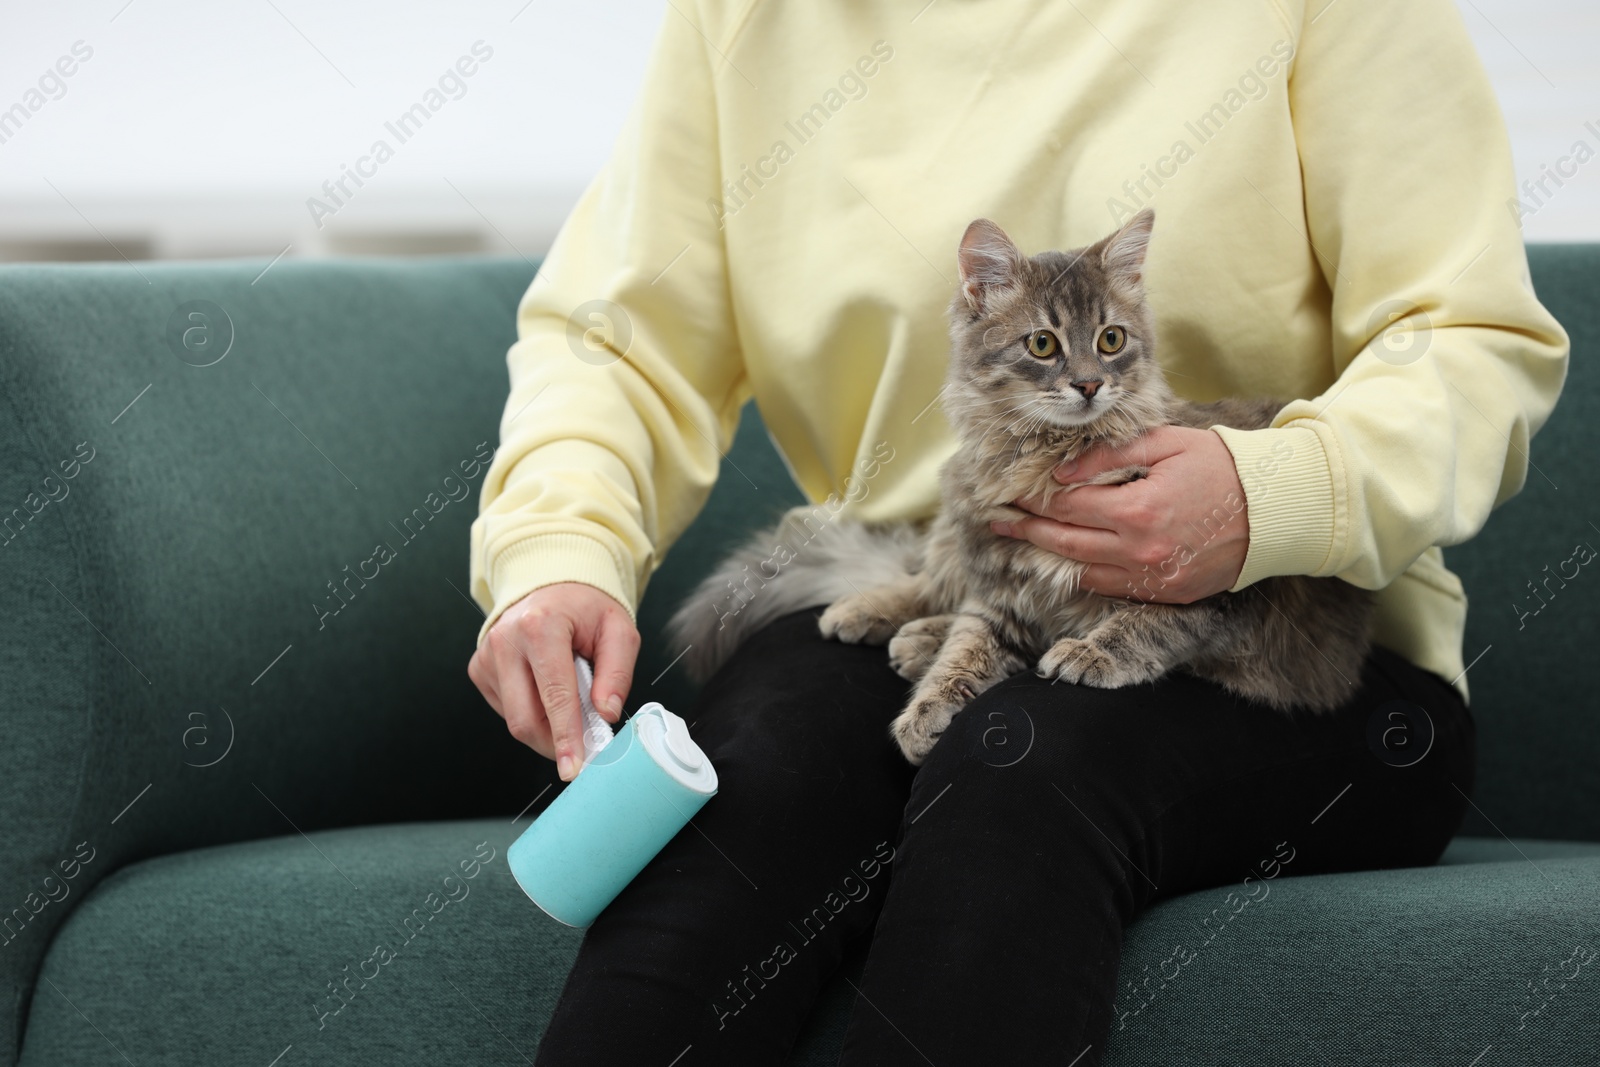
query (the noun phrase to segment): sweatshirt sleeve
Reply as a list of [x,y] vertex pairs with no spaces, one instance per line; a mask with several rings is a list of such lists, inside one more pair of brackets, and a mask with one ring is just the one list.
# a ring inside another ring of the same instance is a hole
[[1322,396],[1290,402],[1267,429],[1244,431],[1215,426],[1234,456],[1245,490],[1251,544],[1234,592],[1273,574],[1335,575],[1370,590],[1389,584],[1430,546],[1458,544],[1477,534],[1493,508],[1520,491],[1529,473],[1529,440],[1548,418],[1565,379],[1568,337],[1533,294],[1515,203],[1515,183],[1506,128],[1491,86],[1457,10],[1451,0],[1412,0],[1399,4],[1363,0],[1312,0],[1303,16],[1288,92],[1302,172],[1307,233],[1331,292],[1331,346],[1337,378]]
[[507,354],[511,390],[500,424],[500,445],[486,474],[471,535],[470,589],[486,615],[478,641],[509,606],[537,588],[566,580],[590,584],[619,600],[634,618],[648,578],[706,501],[749,394],[730,307],[723,240],[707,201],[717,198],[720,176],[712,62],[692,4],[667,5],[640,92],[606,163],[569,216],[518,309],[518,339]]

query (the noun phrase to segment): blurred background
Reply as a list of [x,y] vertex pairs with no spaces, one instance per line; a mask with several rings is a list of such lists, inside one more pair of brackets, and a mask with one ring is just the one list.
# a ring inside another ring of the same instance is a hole
[[[641,67],[666,6],[659,0],[595,0],[573,5],[541,0],[470,0],[452,5],[294,0],[77,0],[70,4],[20,4],[12,0],[0,38],[0,261],[467,253],[542,254],[593,172],[602,164],[641,78]],[[1523,220],[1528,241],[1600,240],[1600,157],[1600,103],[1600,67],[1591,54],[1600,37],[1600,7],[1591,0],[1457,0],[1506,112],[1520,181],[1546,181]],[[393,150],[385,159],[371,153],[380,138]]]

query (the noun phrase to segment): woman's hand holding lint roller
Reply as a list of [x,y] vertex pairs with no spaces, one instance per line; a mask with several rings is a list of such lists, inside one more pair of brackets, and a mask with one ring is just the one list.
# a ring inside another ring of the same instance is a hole
[[565,582],[541,587],[511,606],[496,621],[469,663],[468,674],[515,738],[556,763],[562,781],[572,780],[583,759],[582,716],[577,696],[578,680],[573,656],[576,652],[594,663],[593,703],[604,719],[613,725],[620,719],[623,702],[630,688],[641,638],[625,607],[608,595],[585,583]]

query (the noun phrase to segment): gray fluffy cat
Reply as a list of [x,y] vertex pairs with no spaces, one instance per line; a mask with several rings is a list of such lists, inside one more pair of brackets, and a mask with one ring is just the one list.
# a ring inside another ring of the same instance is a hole
[[[958,251],[961,285],[950,306],[952,348],[943,403],[960,444],[941,469],[941,508],[933,520],[872,525],[815,519],[821,507],[795,509],[740,548],[697,588],[668,624],[674,644],[695,679],[707,679],[744,637],[778,616],[810,605],[829,604],[819,621],[822,635],[850,643],[888,644],[889,663],[916,688],[890,731],[909,761],[919,766],[955,714],[979,693],[1031,664],[1041,676],[1105,689],[1141,684],[1181,667],[1238,695],[1281,709],[1329,710],[1351,696],[1369,646],[1372,605],[1369,593],[1336,578],[1275,577],[1184,605],[1100,596],[1077,586],[1085,565],[1019,539],[996,535],[988,523],[1023,516],[1011,499],[1071,491],[1051,477],[1055,466],[1099,443],[1125,447],[1147,429],[1163,425],[1266,427],[1283,403],[1267,399],[1191,403],[1173,395],[1155,358],[1153,320],[1143,290],[1143,265],[1154,218],[1148,208],[1112,235],[1082,249],[1024,256],[998,226],[983,218],[969,225]],[[1243,502],[1234,497],[1203,521],[1208,541],[1227,521],[1245,521]],[[1129,466],[1092,480],[1107,485],[1144,476],[1134,447]],[[776,575],[764,571],[782,556]],[[762,573],[752,590],[751,567]]]

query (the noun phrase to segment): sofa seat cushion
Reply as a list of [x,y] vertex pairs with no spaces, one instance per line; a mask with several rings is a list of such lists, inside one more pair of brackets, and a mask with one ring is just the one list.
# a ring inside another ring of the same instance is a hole
[[1125,946],[1119,985],[1119,1016],[1109,1041],[1106,1067],[1178,1064],[1345,1064],[1369,1067],[1446,1063],[1482,1067],[1559,1062],[1594,1062],[1593,1036],[1600,1031],[1600,843],[1458,837],[1435,867],[1277,878],[1263,891],[1235,884],[1159,902],[1136,920]]
[[23,1048],[22,1063],[210,1065],[229,1063],[297,1067],[307,1064],[517,1063],[532,1060],[536,1043],[582,935],[547,919],[519,890],[505,865],[505,850],[529,820],[498,819],[360,827],[205,848],[139,862],[114,873],[81,902],[53,943],[34,993]]
[[[78,906],[51,947],[30,1008],[22,1064],[331,1065],[530,1062],[583,934],[550,921],[519,891],[505,864],[505,851],[527,819],[367,826],[208,848],[139,862],[112,874]],[[1107,1065],[1286,1063],[1372,1064],[1469,1063],[1491,1045],[1485,1064],[1548,1062],[1584,1062],[1600,1024],[1600,978],[1585,963],[1600,946],[1600,844],[1460,838],[1436,867],[1277,879],[1235,913],[1225,886],[1163,901],[1136,920],[1125,947],[1118,1006],[1126,1014],[1111,1036]],[[819,1066],[836,1062],[853,993],[838,975],[820,1001],[792,1062]],[[848,956],[842,974],[859,981],[864,953]]]

